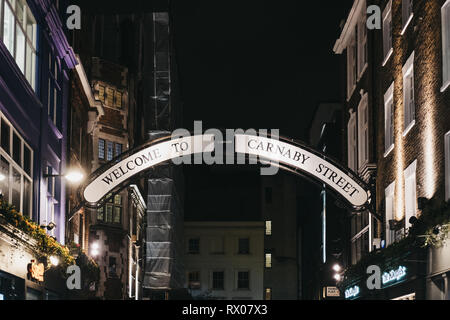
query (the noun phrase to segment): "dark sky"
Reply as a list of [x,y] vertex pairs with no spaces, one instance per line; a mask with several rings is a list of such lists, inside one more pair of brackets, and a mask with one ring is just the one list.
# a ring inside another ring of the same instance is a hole
[[175,43],[184,103],[185,126],[190,127],[194,120],[202,120],[205,127],[236,128],[279,128],[283,135],[305,139],[305,130],[311,119],[313,108],[321,101],[337,101],[340,94],[339,57],[333,54],[332,49],[339,32],[339,24],[351,7],[352,0],[304,1],[231,1],[191,0],[187,1],[173,1],[173,8]]
[[[203,128],[277,128],[282,135],[307,140],[305,135],[315,107],[321,101],[339,101],[342,90],[340,83],[342,66],[339,57],[331,51],[339,33],[339,22],[347,16],[353,0],[305,1],[233,1],[191,0],[172,2],[176,56],[184,105],[184,126],[192,130],[193,120],[203,120]],[[239,210],[255,217],[259,212],[259,172],[247,172],[236,169],[226,170],[197,166],[185,166],[187,203],[185,209],[187,217],[197,217],[203,220],[207,216],[239,215]]]

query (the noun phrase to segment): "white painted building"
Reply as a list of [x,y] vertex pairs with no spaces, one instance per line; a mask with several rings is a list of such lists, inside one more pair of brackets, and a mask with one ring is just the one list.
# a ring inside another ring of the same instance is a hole
[[185,259],[186,281],[185,286],[194,298],[235,300],[252,299],[263,299],[264,287],[263,283],[264,265],[264,222],[185,222]]

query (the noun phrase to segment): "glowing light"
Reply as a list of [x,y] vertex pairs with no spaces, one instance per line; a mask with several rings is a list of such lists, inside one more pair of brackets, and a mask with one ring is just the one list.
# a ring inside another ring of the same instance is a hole
[[399,281],[400,280],[406,276],[406,267],[402,266],[399,267],[399,268],[395,270],[391,270],[388,272],[383,273],[382,278],[382,283],[385,284],[395,281]]
[[355,297],[359,295],[360,291],[360,290],[359,286],[356,286],[349,288],[345,290],[345,298],[347,299]]
[[342,269],[341,268],[339,264],[335,264],[333,267],[333,270],[337,272],[338,272]]
[[4,181],[6,178],[6,176],[5,175],[0,173],[0,181]]
[[336,281],[340,281],[341,280],[341,276],[339,274],[335,274],[334,277],[334,278]]
[[77,183],[82,181],[84,177],[84,175],[82,172],[74,170],[70,171],[65,175],[65,177],[69,182],[73,183]]
[[91,254],[92,256],[96,256],[98,255],[100,251],[99,250],[99,244],[96,242],[94,242],[91,247]]
[[50,256],[50,262],[53,266],[57,266],[59,263],[59,259],[55,256]]

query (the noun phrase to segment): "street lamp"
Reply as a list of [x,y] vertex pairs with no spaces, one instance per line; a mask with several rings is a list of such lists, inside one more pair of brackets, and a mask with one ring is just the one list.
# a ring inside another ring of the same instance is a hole
[[84,175],[80,170],[76,169],[70,169],[65,175],[61,174],[51,175],[53,174],[44,174],[45,179],[46,178],[55,177],[63,177],[69,182],[74,184],[78,183],[82,181],[84,177]]
[[340,272],[341,270],[341,266],[338,264],[334,264],[333,269],[335,272]]
[[339,282],[341,280],[341,276],[337,273],[334,275],[334,279]]
[[92,245],[91,250],[91,255],[93,256],[97,256],[99,253],[99,246],[98,242],[94,242]]
[[57,266],[59,263],[59,259],[55,256],[50,256],[50,262],[53,266]]

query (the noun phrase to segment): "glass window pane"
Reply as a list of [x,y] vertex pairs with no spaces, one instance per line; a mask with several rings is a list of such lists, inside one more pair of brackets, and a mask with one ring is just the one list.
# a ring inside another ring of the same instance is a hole
[[102,207],[98,209],[97,210],[97,220],[104,220],[104,208]]
[[98,89],[98,97],[100,101],[104,102],[105,100],[105,87],[101,86],[99,86]]
[[24,156],[23,164],[23,168],[28,175],[31,176],[31,151],[24,143],[24,153],[23,158]]
[[107,206],[106,204],[106,217],[105,221],[108,222],[112,222],[112,216],[113,210],[113,206],[108,204]]
[[25,71],[25,36],[22,30],[17,23],[16,28],[16,49],[15,54],[16,52],[15,59],[17,64],[22,72],[23,74]]
[[10,127],[2,118],[1,125],[1,146],[4,151],[9,154],[10,154]]
[[26,32],[28,38],[32,44],[34,49],[35,47],[36,49],[36,23],[34,18],[30,10],[28,8],[27,13]]
[[115,195],[114,198],[114,204],[119,205],[123,204],[122,203],[122,199],[121,195]]
[[2,194],[5,199],[5,200],[9,202],[9,164],[7,160],[3,157],[0,157],[0,194]]
[[13,132],[13,154],[12,156],[15,162],[20,166],[22,166],[22,161],[21,148],[22,142],[21,140],[16,133],[17,132]]
[[13,57],[14,55],[14,41],[15,25],[15,21],[14,16],[9,6],[5,3],[5,8],[3,24],[4,29],[3,30],[3,41],[5,45]]
[[99,159],[105,159],[105,140],[101,139],[99,139],[98,144]]
[[32,185],[31,181],[25,178],[24,179],[24,185],[23,202],[23,206],[22,211],[23,215],[24,215],[31,218],[31,209],[32,189]]
[[117,108],[121,108],[122,104],[122,93],[121,93],[117,91],[115,93],[115,105]]
[[107,160],[109,161],[113,159],[113,142],[109,141],[107,141]]
[[119,156],[122,152],[122,144],[120,144],[116,143],[115,146],[115,156]]
[[11,204],[15,206],[17,210],[21,210],[20,206],[21,188],[21,175],[17,170],[13,168],[12,173],[13,173],[12,178],[12,193]]
[[115,104],[113,104],[114,100],[114,90],[108,87],[106,89],[106,105],[111,107]]
[[120,207],[114,207],[114,216],[113,223],[120,223],[121,221],[121,212],[122,208]]
[[15,10],[18,21],[20,25],[23,25],[24,17],[24,10],[25,4],[24,6],[23,0],[19,0],[16,2],[16,6]]

